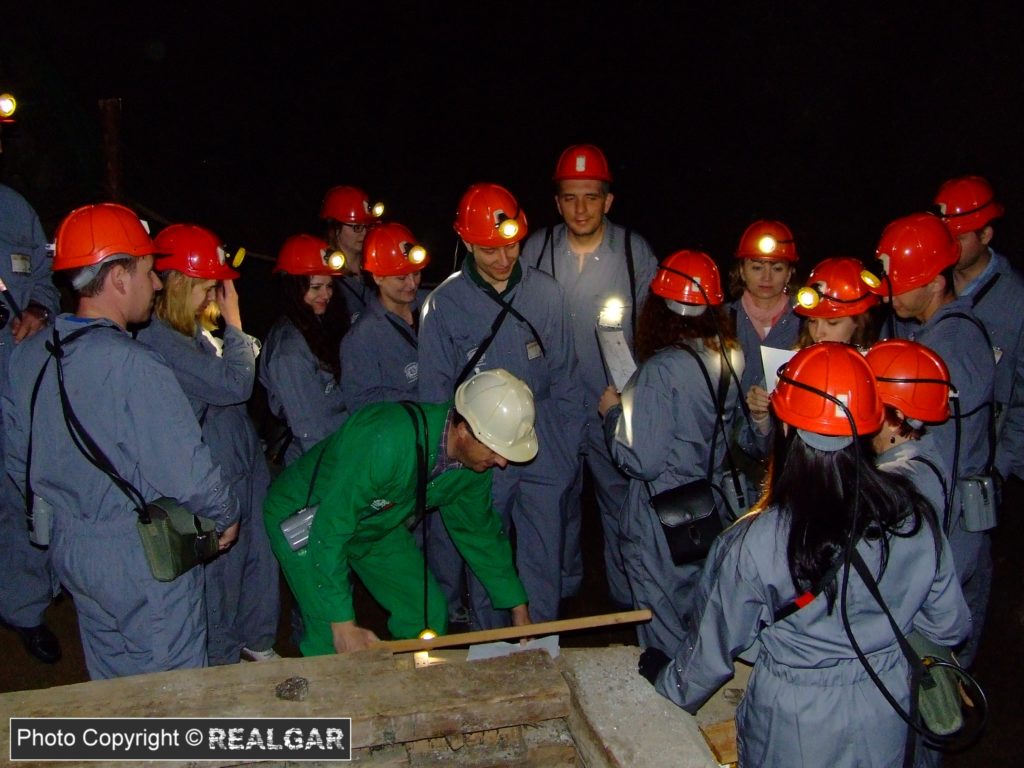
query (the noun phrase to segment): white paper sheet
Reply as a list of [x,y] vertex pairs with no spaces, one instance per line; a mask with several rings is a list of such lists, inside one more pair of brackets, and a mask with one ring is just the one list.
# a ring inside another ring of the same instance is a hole
[[598,326],[596,330],[599,346],[609,381],[615,388],[620,393],[637,368],[632,354],[625,340],[624,332],[618,328],[609,328]]
[[788,362],[796,354],[797,350],[785,349],[781,349],[765,346],[761,346],[760,348],[767,389],[769,393],[773,392],[778,382],[777,372],[780,367]]
[[557,658],[559,654],[559,635],[549,635],[544,637],[532,640],[521,646],[519,642],[497,642],[472,645],[468,648],[467,661],[503,657],[515,653],[538,649],[545,650],[553,658]]

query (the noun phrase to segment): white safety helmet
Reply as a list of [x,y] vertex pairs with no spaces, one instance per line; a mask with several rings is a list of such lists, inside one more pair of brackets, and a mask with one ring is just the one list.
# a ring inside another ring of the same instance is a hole
[[459,386],[455,394],[455,408],[466,420],[477,439],[500,456],[512,462],[527,462],[533,459],[538,451],[538,442],[534,427],[535,415],[533,395],[527,384],[504,369],[494,369],[478,373]]

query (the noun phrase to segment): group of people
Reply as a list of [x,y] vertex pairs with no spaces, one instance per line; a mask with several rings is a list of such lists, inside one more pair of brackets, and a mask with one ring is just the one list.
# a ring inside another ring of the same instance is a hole
[[[609,595],[616,604],[652,609],[654,620],[640,627],[641,670],[665,695],[692,712],[726,680],[741,653],[756,669],[739,716],[743,764],[890,764],[903,751],[906,730],[859,663],[858,645],[904,705],[910,697],[906,665],[885,614],[973,661],[991,586],[990,538],[1001,479],[1022,474],[1023,279],[990,245],[1002,209],[985,179],[964,176],[941,185],[935,211],[898,218],[883,231],[874,263],[842,256],[819,262],[800,287],[795,237],[782,221],[757,220],[742,234],[727,286],[709,254],[683,249],[658,262],[644,238],[607,218],[614,199],[608,160],[594,145],[573,145],[558,158],[553,179],[560,224],[532,232],[513,194],[495,183],[472,184],[458,204],[454,227],[464,253],[461,267],[428,294],[419,283],[431,256],[404,225],[381,220],[381,207],[355,186],[334,187],[323,199],[326,238],[303,233],[286,239],[276,262],[282,313],[262,344],[243,331],[231,260],[213,231],[187,223],[166,227],[153,239],[133,211],[110,202],[74,210],[57,229],[52,269],[67,274],[78,308],[59,316],[41,227],[25,201],[2,186],[4,307],[11,310],[0,347],[4,450],[2,616],[40,660],[55,661],[61,653],[42,616],[58,583],[73,595],[91,677],[275,658],[279,564],[300,607],[303,654],[355,651],[377,640],[353,613],[351,575],[355,572],[386,611],[395,637],[445,630],[451,621],[482,628],[558,619],[561,601],[582,587],[581,492],[589,471],[601,520]],[[152,578],[138,541],[139,510],[126,485],[144,499],[169,496],[215,524],[221,555],[167,583]],[[669,540],[660,502],[670,492],[708,486],[722,533],[697,554],[682,559]],[[284,471],[271,485],[261,442],[244,408],[257,377],[288,432]],[[617,384],[598,327],[613,329],[638,366],[625,385]],[[885,607],[874,601],[847,561],[855,549],[875,574]],[[297,544],[284,529],[305,512],[309,534]],[[838,726],[863,730],[864,739],[835,739]]]

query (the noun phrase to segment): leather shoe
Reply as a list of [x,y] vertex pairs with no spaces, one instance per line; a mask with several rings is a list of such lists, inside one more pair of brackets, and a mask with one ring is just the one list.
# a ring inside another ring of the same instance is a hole
[[18,633],[27,651],[39,661],[52,665],[61,659],[62,653],[59,640],[45,624],[29,628],[13,627]]

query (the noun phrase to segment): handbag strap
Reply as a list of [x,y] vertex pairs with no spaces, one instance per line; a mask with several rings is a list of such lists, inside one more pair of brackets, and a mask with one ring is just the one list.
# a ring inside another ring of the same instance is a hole
[[733,482],[736,486],[737,498],[742,499],[743,495],[738,485],[739,481],[728,438],[725,432],[724,411],[730,380],[726,372],[726,357],[727,353],[724,348],[720,349],[719,353],[722,358],[722,367],[719,372],[719,377],[717,391],[712,382],[708,370],[701,356],[694,350],[686,344],[680,344],[678,348],[684,350],[692,356],[697,363],[703,376],[715,408],[715,422],[710,449],[707,474],[707,480],[711,484],[716,468],[714,460],[718,435],[721,431],[725,447],[725,456]]
[[498,314],[492,323],[488,336],[478,345],[476,350],[463,368],[456,380],[454,386],[457,389],[466,378],[483,356],[495,338],[510,310],[510,305],[503,305],[503,309]]

